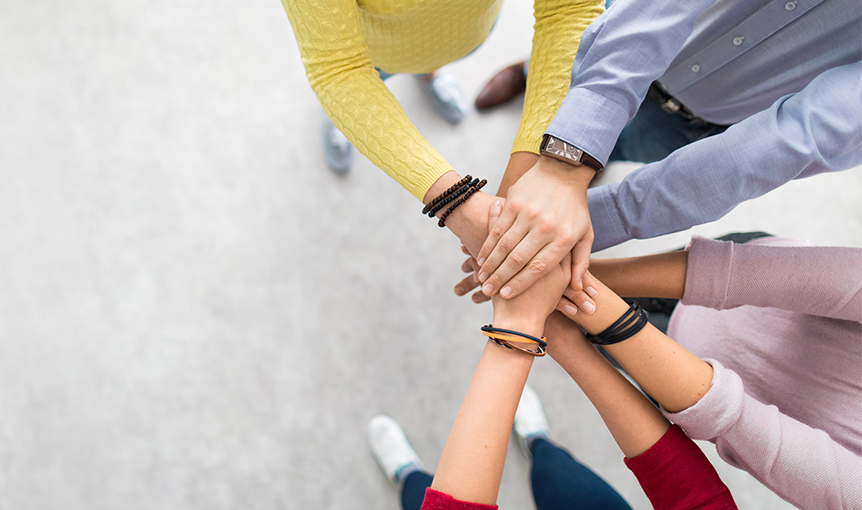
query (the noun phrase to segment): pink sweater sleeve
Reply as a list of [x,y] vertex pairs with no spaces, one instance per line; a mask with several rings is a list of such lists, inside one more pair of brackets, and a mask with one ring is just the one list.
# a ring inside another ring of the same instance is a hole
[[447,494],[434,490],[429,487],[426,491],[426,494],[420,510],[498,510],[498,505],[487,505],[483,504],[466,502],[458,500]]
[[862,322],[862,249],[850,248],[806,246],[771,246],[757,243],[739,244],[715,241],[695,236],[690,245],[683,304],[698,305],[721,310],[746,305],[762,307],[774,307],[797,312],[858,322]]
[[673,425],[661,439],[645,452],[631,459],[624,459],[625,463],[635,475],[655,510],[681,510],[694,509],[703,510],[736,509],[737,507],[730,492],[704,454],[678,426]]
[[737,374],[713,360],[705,360],[713,367],[714,373],[711,388],[695,405],[679,413],[663,412],[668,419],[681,426],[691,438],[711,441],[716,444],[719,455],[730,464],[746,471],[787,501],[803,509],[862,509],[862,459],[836,443],[823,431],[814,429],[780,413],[776,406],[767,406],[744,393],[742,381]]

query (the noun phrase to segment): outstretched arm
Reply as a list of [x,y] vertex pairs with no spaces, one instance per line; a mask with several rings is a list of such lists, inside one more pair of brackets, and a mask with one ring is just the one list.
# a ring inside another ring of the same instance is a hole
[[[715,0],[694,0],[683,3],[662,1],[615,4],[584,31],[572,69],[571,87],[555,116],[545,132],[578,148],[604,164],[626,122],[634,116],[651,83],[664,72],[691,33],[695,19],[712,4]],[[544,157],[520,179],[503,179],[513,183],[498,232],[492,232],[479,254],[479,262],[490,283],[484,290],[490,296],[508,286],[512,297],[525,289],[569,250],[574,258],[573,290],[583,290],[580,281],[587,269],[594,236],[590,213],[584,202],[587,186],[595,171],[585,165],[578,168]]]
[[656,407],[601,355],[565,317],[558,313],[551,315],[546,324],[546,334],[552,339],[548,351],[561,366],[568,372],[595,406],[626,458],[626,464],[633,471],[655,509],[678,509],[697,508],[701,509],[736,508],[732,496],[700,449],[678,428],[672,428]]
[[[648,324],[635,336],[606,348],[644,389],[663,406],[666,415],[678,423],[694,438],[715,442],[726,461],[750,473],[783,498],[802,508],[837,508],[862,504],[862,490],[858,490],[857,474],[862,467],[862,460],[830,439],[825,432],[813,429],[746,395],[739,377],[716,362],[706,363]],[[599,289],[597,300],[598,311],[592,315],[577,314],[576,319],[592,335],[604,330],[626,311],[627,305],[598,280]]]
[[[488,341],[444,448],[431,488],[462,501],[491,505],[496,502],[510,432],[516,409],[533,360],[532,356],[497,345]],[[527,292],[514,300],[495,299],[493,325],[498,328],[510,329],[538,337],[542,337],[546,318],[553,310],[557,301],[556,296],[562,292],[570,278],[566,265],[561,265],[543,278]],[[500,214],[501,204],[497,203],[491,210],[491,222]]]

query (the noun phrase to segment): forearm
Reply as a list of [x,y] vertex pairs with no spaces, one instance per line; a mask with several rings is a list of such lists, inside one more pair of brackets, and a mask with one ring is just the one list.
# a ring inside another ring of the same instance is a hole
[[506,197],[510,187],[528,171],[539,159],[539,155],[528,152],[516,152],[511,154],[509,161],[497,192],[497,196]]
[[324,110],[334,124],[358,150],[420,200],[435,180],[452,169],[443,157],[430,145],[409,120],[398,102],[381,80],[369,57],[365,39],[358,22],[356,0],[282,0],[283,4],[294,31],[308,79]]
[[723,133],[697,141],[679,149],[663,160],[646,165],[627,175],[621,182],[588,190],[591,215],[596,234],[595,251],[632,239],[644,239],[679,231],[720,218],[744,201],[761,196],[792,180],[827,172],[846,170],[862,164],[862,118],[859,114],[862,83],[858,78],[862,65],[858,62],[829,70],[819,76],[797,94],[781,98],[770,107],[732,126]]
[[667,253],[637,257],[610,259],[591,259],[590,272],[618,295],[629,297],[648,297],[681,299],[685,288],[688,259],[688,251],[679,251]]
[[[706,363],[660,332],[648,323],[640,332],[625,341],[605,347],[620,363],[631,377],[635,379],[647,393],[655,399],[666,409],[672,412],[677,412],[693,405],[709,390],[712,377],[712,368]],[[628,305],[600,281],[596,281],[598,287],[598,294],[595,298],[597,311],[592,315],[578,314],[575,319],[591,334],[597,334],[606,329],[628,310]]]
[[622,376],[596,349],[586,342],[580,330],[571,322],[558,312],[549,317],[546,326],[546,336],[550,339],[548,352],[573,379],[594,405],[626,458],[634,458],[648,449],[661,439],[670,427],[669,423],[646,397]]
[[689,257],[690,270],[686,278],[685,304],[709,307],[720,310],[746,305],[778,308],[789,311],[858,322],[862,322],[862,279],[858,276],[862,264],[862,250],[855,248],[771,245],[758,243],[738,244],[715,241],[695,236],[690,244]]
[[445,445],[432,485],[433,489],[446,493],[459,500],[485,504],[495,504],[502,475],[511,428],[517,406],[532,363],[532,357],[499,346],[489,341],[486,346]]
[[619,2],[585,30],[572,69],[572,86],[546,132],[575,145],[605,164],[614,144],[627,121],[633,117],[644,97],[651,82],[659,77],[673,60],[692,31],[694,20],[712,4],[715,0],[694,0],[687,2]]
[[570,87],[572,64],[575,59],[582,33],[604,10],[604,0],[535,0],[534,5],[535,20],[524,105],[519,128],[513,144],[512,153],[523,151],[537,154],[543,133],[559,108]]

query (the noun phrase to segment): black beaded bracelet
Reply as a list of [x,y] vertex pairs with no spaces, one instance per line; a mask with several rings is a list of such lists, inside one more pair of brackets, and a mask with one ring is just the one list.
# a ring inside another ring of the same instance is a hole
[[478,178],[475,178],[441,201],[430,210],[427,214],[429,218],[433,218],[439,211],[468,191],[472,186],[476,186],[480,182]]
[[438,226],[441,228],[445,227],[445,221],[457,207],[464,203],[471,196],[482,188],[488,181],[484,179],[477,184],[471,187],[446,210],[446,213],[442,214],[438,222]]
[[463,186],[468,183],[472,180],[472,176],[468,174],[463,178],[424,206],[422,213],[423,215],[426,214],[441,201]]
[[591,343],[599,345],[611,345],[621,342],[630,338],[642,330],[648,324],[646,313],[637,302],[632,302],[629,308],[621,317],[605,330],[596,335],[587,335],[587,338]]

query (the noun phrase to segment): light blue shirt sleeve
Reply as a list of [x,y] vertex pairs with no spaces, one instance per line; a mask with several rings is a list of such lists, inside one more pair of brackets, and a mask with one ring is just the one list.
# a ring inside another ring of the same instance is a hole
[[593,250],[597,251],[633,238],[644,239],[679,231],[720,218],[742,202],[762,195],[789,181],[822,173],[845,170],[862,164],[862,62],[857,61],[822,73],[800,92],[782,97],[770,107],[736,124],[723,133],[682,147],[663,160],[638,168],[619,183],[588,190],[589,207],[595,235]]
[[684,2],[661,0],[648,1],[618,0],[584,32],[573,67],[571,88],[546,132],[583,150],[605,164],[622,129],[635,114],[651,83],[663,74],[691,34],[696,19],[713,4],[716,0],[688,0]]

